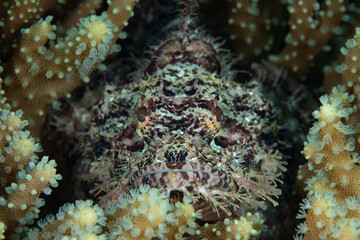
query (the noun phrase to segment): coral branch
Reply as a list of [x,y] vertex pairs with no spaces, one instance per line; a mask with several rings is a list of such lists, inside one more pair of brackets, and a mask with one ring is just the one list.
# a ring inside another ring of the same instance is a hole
[[349,87],[354,87],[352,86],[357,85],[360,83],[359,65],[360,54],[359,56],[360,48],[360,28],[356,28],[356,31],[354,37],[350,39],[345,43],[346,47],[341,48],[341,52],[344,56],[344,63],[336,67],[337,72],[342,74],[344,83]]
[[331,94],[320,97],[322,105],[319,110],[313,112],[313,116],[318,120],[309,131],[309,135],[302,154],[309,160],[308,169],[316,169],[316,175],[306,180],[308,195],[301,207],[298,218],[306,218],[305,222],[298,227],[298,233],[301,238],[304,234],[304,239],[358,239],[360,235],[359,229],[360,225],[358,220],[360,216],[360,191],[359,142],[359,112],[358,108],[360,87],[357,83],[358,53],[357,41],[359,33],[358,29],[355,38],[347,42],[347,49],[343,48],[342,51],[345,55],[345,62],[340,67],[345,82],[349,89],[341,85],[334,87]]
[[37,217],[36,213],[28,215],[44,205],[43,201],[39,201],[38,198],[42,192],[48,195],[52,192],[48,186],[57,187],[57,180],[61,179],[59,175],[56,174],[56,165],[54,160],[48,161],[48,157],[43,157],[41,161],[36,164],[29,164],[33,169],[28,175],[24,170],[19,173],[19,183],[13,183],[5,189],[8,195],[7,199],[3,198],[0,198],[0,219],[5,222],[7,226],[10,230],[15,228],[19,222],[22,225],[30,223],[32,219]]
[[122,1],[118,0],[110,3],[109,9],[100,16],[92,16],[82,19],[76,28],[72,28],[68,33],[64,40],[57,39],[57,43],[47,48],[44,45],[50,40],[55,40],[56,37],[53,31],[57,27],[50,25],[51,17],[39,21],[29,28],[24,30],[18,45],[12,58],[5,66],[2,74],[5,84],[4,88],[7,93],[8,98],[13,107],[25,109],[24,118],[29,119],[31,127],[37,124],[37,130],[34,134],[38,135],[44,116],[45,107],[62,96],[70,92],[83,81],[88,82],[89,76],[106,57],[108,55],[119,50],[118,46],[114,45],[117,38],[123,27],[127,25],[128,20],[132,15],[132,9],[137,0]]
[[31,230],[28,235],[28,240],[57,239],[65,237],[70,237],[78,239],[86,239],[101,240],[106,239],[104,234],[102,234],[102,226],[105,226],[105,222],[104,211],[97,205],[93,205],[93,200],[82,201],[78,200],[73,204],[66,204],[60,208],[59,212],[56,217],[49,215],[45,221],[40,221],[38,224],[42,230],[36,228]]
[[0,164],[1,195],[0,200],[0,221],[5,224],[10,235],[20,225],[31,223],[33,219],[37,217],[38,210],[44,203],[39,197],[41,193],[50,194],[51,190],[48,186],[55,187],[58,185],[57,180],[61,179],[60,175],[56,173],[56,164],[54,160],[49,161],[47,157],[43,157],[41,161],[37,161],[38,157],[35,153],[41,151],[40,145],[34,142],[33,138],[29,136],[29,131],[23,131],[28,122],[21,120],[21,111],[12,112],[7,104],[2,104],[0,122],[1,149]]
[[326,1],[323,10],[319,2],[315,0],[300,0],[298,1],[292,1],[292,4],[288,7],[290,14],[290,18],[289,22],[290,32],[286,39],[287,45],[278,56],[272,56],[270,59],[277,64],[295,73],[303,73],[308,67],[317,53],[320,52],[334,34],[335,29],[340,23],[345,13],[347,2],[346,0],[334,1]]
[[253,215],[249,211],[244,217],[240,217],[240,219],[230,219],[226,218],[224,221],[213,224],[206,224],[198,229],[195,236],[192,236],[192,240],[209,239],[256,239],[260,234],[264,228],[262,224],[264,222],[258,214]]
[[132,189],[130,197],[123,195],[119,200],[117,204],[110,207],[106,212],[108,216],[108,221],[107,225],[110,234],[114,239],[118,239],[122,237],[126,239],[154,239],[154,237],[162,239],[184,239],[184,235],[189,237],[187,239],[254,239],[265,229],[263,224],[264,222],[258,213],[254,214],[248,213],[238,219],[227,219],[215,224],[206,224],[200,227],[195,221],[201,217],[201,211],[195,211],[190,198],[184,197],[183,202],[175,200],[174,204],[170,203],[165,193],[157,189],[143,185],[138,189]]
[[73,9],[71,11],[68,15],[68,17],[61,23],[62,27],[66,30],[70,29],[72,27],[76,27],[76,25],[80,20],[81,19],[93,14],[95,14],[95,11],[99,8],[102,3],[102,0],[83,0]]
[[[233,50],[238,53],[242,65],[248,64],[261,59],[260,57],[271,50],[271,48],[274,43],[274,37],[270,34],[276,24],[273,22],[281,22],[280,17],[283,17],[284,13],[285,5],[278,0],[272,1],[238,0],[229,0],[230,4],[230,9],[228,22],[231,42],[233,46]],[[271,5],[277,7],[272,9]]]
[[20,35],[20,29],[27,26],[31,25],[35,21],[41,17],[45,12],[56,5],[57,0],[49,0],[27,1],[12,0],[10,1],[2,1],[0,4],[0,41],[2,46],[0,51],[1,55],[0,59],[4,60],[4,56],[7,56],[11,51],[13,46],[11,45],[15,44],[17,39]]

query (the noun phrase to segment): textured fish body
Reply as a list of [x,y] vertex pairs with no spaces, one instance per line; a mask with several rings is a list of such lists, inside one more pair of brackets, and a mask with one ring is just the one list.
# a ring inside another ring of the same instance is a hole
[[276,149],[276,142],[274,130],[274,115],[271,103],[262,96],[260,86],[255,78],[244,84],[237,83],[229,66],[228,58],[222,54],[219,45],[204,32],[191,28],[174,31],[154,49],[143,69],[136,74],[133,82],[125,86],[107,85],[103,100],[94,108],[95,117],[88,127],[88,147],[97,146],[92,150],[87,150],[94,161],[91,171],[100,181],[99,190],[107,192],[102,202],[116,201],[120,195],[135,187],[145,184],[164,190],[172,197],[180,198],[185,195],[191,197],[199,208],[203,208],[205,212],[217,212],[217,218],[213,213],[203,214],[212,220],[225,215],[230,215],[242,208],[253,208],[264,206],[264,198],[276,204],[273,198],[279,195],[281,191],[277,187],[277,180],[284,168],[280,153]]

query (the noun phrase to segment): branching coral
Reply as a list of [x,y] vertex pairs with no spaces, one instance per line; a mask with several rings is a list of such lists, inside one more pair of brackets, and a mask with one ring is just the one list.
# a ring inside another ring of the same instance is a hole
[[[254,214],[248,213],[238,219],[226,219],[222,222],[214,224],[205,224],[203,227],[194,222],[201,217],[201,211],[195,211],[190,198],[184,197],[183,202],[170,203],[166,193],[154,188],[142,184],[139,189],[135,189],[131,191],[131,196],[123,195],[118,201],[117,205],[110,206],[106,212],[108,219],[107,225],[110,235],[110,239],[119,239],[123,238],[127,240],[153,239],[154,237],[162,239],[172,239],[176,240],[185,239],[255,239],[264,229],[263,220],[258,213]],[[183,237],[188,236],[188,238]]]
[[[315,0],[281,1],[272,2],[252,0],[231,0],[231,8],[229,15],[230,38],[236,52],[240,54],[241,58],[245,58],[245,62],[249,62],[257,56],[270,55],[265,53],[274,52],[273,47],[279,47],[276,41],[283,33],[278,29],[288,26],[289,32],[285,38],[285,47],[278,53],[269,56],[269,60],[278,66],[286,69],[295,75],[300,75],[307,70],[317,54],[322,50],[339,29],[341,21],[348,18],[347,13],[347,0],[332,1],[328,0],[323,3]],[[286,20],[285,6],[288,5],[289,21]],[[276,34],[271,33],[275,30]]]
[[[233,46],[233,51],[239,53],[239,57],[242,64],[243,65],[249,64],[255,60],[257,61],[261,59],[261,57],[269,53],[274,43],[274,37],[270,34],[277,25],[282,24],[282,18],[285,13],[284,8],[284,4],[279,0],[273,1],[235,0],[229,0],[230,4],[229,18],[228,22],[230,34],[230,39]],[[276,8],[271,8],[271,5],[276,5]]]
[[30,223],[37,217],[38,210],[44,203],[39,197],[41,193],[50,194],[51,190],[49,186],[55,187],[58,185],[57,180],[61,179],[60,175],[56,173],[56,164],[54,160],[49,161],[47,157],[43,157],[39,162],[36,153],[42,150],[40,146],[33,138],[29,136],[30,132],[24,129],[27,125],[27,121],[22,120],[22,111],[11,112],[9,105],[3,102],[0,109],[1,113],[0,122],[1,149],[0,164],[1,195],[0,200],[0,219],[6,226],[8,233],[12,234],[14,230],[21,231],[21,228],[16,227]]
[[56,218],[50,215],[44,221],[40,221],[38,224],[41,229],[33,229],[29,232],[28,237],[29,240],[57,239],[66,237],[70,237],[81,240],[102,240],[106,239],[105,234],[102,234],[102,226],[105,226],[105,219],[103,210],[97,205],[93,205],[93,201],[89,200],[85,201],[75,201],[75,204],[65,204],[56,215]]
[[[359,54],[360,48],[360,27],[357,27],[355,33],[354,37],[350,39],[345,43],[346,47],[341,48],[341,52],[344,56],[344,62],[336,68],[337,72],[341,73],[342,74],[344,85],[345,83],[347,87],[352,88],[356,85],[359,85],[360,81],[359,68],[360,67],[358,62],[360,58]],[[358,100],[357,98],[355,104],[358,105]]]
[[[117,52],[120,48],[115,42],[130,17],[136,0],[120,0],[108,1],[109,9],[101,15],[86,16],[101,4],[99,0],[83,0],[68,18],[51,26],[52,17],[46,17],[47,10],[54,8],[61,1],[1,1],[0,17],[1,51],[6,62],[0,68],[0,76],[4,81],[3,87],[14,110],[22,107],[25,119],[29,119],[34,137],[39,136],[46,108],[52,102],[69,93],[83,82],[87,82],[91,74],[110,53]],[[332,93],[321,98],[322,107],[313,114],[319,120],[311,130],[303,153],[311,163],[308,167],[317,173],[310,172],[307,182],[308,198],[304,202],[299,217],[306,218],[305,223],[299,226],[299,239],[305,233],[305,239],[359,238],[359,170],[358,111],[359,95],[358,32],[354,39],[347,42],[341,51],[345,56],[346,63],[336,69],[343,74],[346,87],[336,87]],[[116,206],[111,205],[106,211],[107,221],[102,210],[88,201],[64,206],[55,218],[49,217],[47,223],[40,222],[41,230],[33,230],[28,237],[43,239],[61,237],[72,237],[88,239],[122,238],[131,239],[150,239],[154,237],[162,239],[250,239],[258,237],[265,228],[261,214],[248,212],[242,216],[235,216],[213,223],[198,224],[202,212],[196,211],[186,195],[181,201],[168,200],[160,190],[142,186],[119,198]],[[272,8],[268,2],[251,0],[232,0],[229,20],[231,39],[239,48],[234,50],[245,54],[244,62],[250,65],[251,61],[269,51],[275,40],[269,34],[278,24],[290,26],[290,32],[286,38],[286,46],[280,54],[269,58],[278,66],[300,75],[308,68],[316,54],[322,49],[337,30],[341,20],[348,17],[344,14],[348,4],[347,0],[329,1],[277,1],[282,7],[288,5],[290,16],[289,22],[281,15],[284,11]],[[56,186],[60,177],[56,172],[54,162],[45,157],[38,161],[37,153],[42,150],[26,129],[28,124],[23,119],[21,111],[11,111],[9,106],[2,102],[0,121],[1,144],[0,173],[1,194],[0,205],[0,238],[5,238],[4,232],[9,235],[16,231],[21,231],[24,224],[31,223],[43,201],[37,200],[41,192],[50,193],[49,186]],[[245,189],[261,189],[269,176],[262,180],[254,172]],[[62,37],[56,29],[74,27],[80,18],[78,25]],[[254,196],[268,198],[265,193],[255,191]],[[271,153],[259,153],[258,159]],[[242,175],[236,175],[237,181],[242,182]],[[219,113],[215,111],[210,115],[218,117]],[[278,157],[265,156],[275,161]],[[92,3],[86,10],[85,3]],[[14,48],[12,58],[8,58]]]
[[315,111],[314,115],[318,120],[311,130],[308,140],[305,144],[304,153],[305,157],[311,162],[310,169],[316,168],[317,175],[308,179],[306,188],[309,192],[308,197],[301,206],[303,211],[297,217],[306,219],[305,223],[300,225],[298,229],[300,234],[305,234],[305,239],[357,239],[360,235],[358,228],[360,227],[359,216],[360,207],[359,202],[359,179],[358,152],[355,148],[357,139],[353,138],[357,135],[357,130],[350,125],[346,125],[344,121],[352,114],[357,114],[357,110],[351,106],[354,99],[354,95],[350,95],[346,92],[345,87],[336,87],[329,96],[325,95],[321,97],[322,106],[319,111]]
[[322,10],[320,3],[315,0],[308,0],[306,1],[301,0],[297,1],[293,1],[288,7],[290,14],[289,24],[290,32],[286,39],[286,46],[278,56],[274,56],[270,59],[278,65],[283,67],[295,73],[302,73],[307,69],[314,58],[328,42],[341,22],[346,10],[347,0],[331,1],[325,1],[325,5]]
[[195,210],[192,204],[192,200],[188,197],[184,197],[182,202],[177,202],[173,203],[172,213],[174,217],[174,221],[167,224],[167,232],[164,237],[170,240],[176,240],[183,239],[183,235],[186,233],[193,235],[195,234],[195,230],[198,226],[195,222],[195,220],[201,217],[201,210],[195,211]]
[[115,206],[110,206],[106,214],[110,215],[108,222],[109,230],[114,239],[118,237],[123,237],[128,240],[133,239],[151,239],[154,237],[158,237],[162,238],[166,232],[166,223],[174,222],[174,216],[169,212],[173,209],[166,196],[166,194],[161,192],[157,189],[146,186],[142,186],[138,189],[130,190],[130,196],[122,195]]
[[229,219],[227,218],[222,221],[215,224],[206,224],[198,229],[196,231],[196,235],[191,238],[195,240],[206,239],[226,239],[245,240],[256,239],[261,233],[264,229],[263,225],[264,221],[259,215],[258,213],[254,215],[249,212],[247,214],[239,219]]
[[[302,210],[298,216],[300,218],[306,218],[305,223],[301,224],[298,229],[299,234],[305,234],[304,239],[358,239],[360,235],[360,224],[359,220],[360,204],[359,206],[360,188],[359,145],[359,127],[358,123],[359,117],[358,107],[360,88],[356,73],[359,66],[358,62],[358,37],[359,31],[358,29],[355,38],[347,42],[347,48],[341,51],[346,54],[344,64],[340,67],[343,73],[344,81],[348,87],[342,86],[334,87],[330,95],[325,95],[320,98],[322,105],[319,110],[315,111],[313,114],[317,121],[311,129],[303,152],[305,156],[309,161],[308,168],[314,170],[316,175],[307,180],[308,197],[301,206]],[[300,175],[306,175],[305,170],[301,170]]]
[[[32,127],[37,122],[37,128],[32,131],[38,136],[44,119],[44,114],[45,108],[52,102],[58,99],[71,91],[83,81],[88,82],[89,76],[109,54],[120,50],[119,46],[115,44],[115,42],[123,28],[127,23],[128,19],[133,15],[132,10],[136,0],[128,0],[124,1],[116,0],[110,2],[108,10],[99,16],[94,15],[81,19],[77,28],[71,28],[64,39],[60,38],[56,38],[54,31],[57,26],[49,24],[53,17],[48,17],[40,20],[29,28],[23,30],[22,35],[11,59],[7,62],[1,75],[4,80],[3,88],[7,93],[7,98],[13,107],[24,109],[24,117],[29,120]],[[50,48],[45,46],[50,40]]]
[[21,34],[20,29],[27,25],[28,26],[38,19],[51,8],[52,8],[57,4],[57,0],[47,0],[29,1],[11,0],[6,1],[2,1],[0,4],[0,36],[2,47],[0,51],[1,54],[0,59],[3,60],[12,52],[13,45],[16,45],[17,39]]
[[[56,35],[52,32],[57,28],[50,24],[52,17],[41,19],[30,27],[22,30],[22,35],[16,47],[12,57],[5,66],[0,68],[0,79],[4,81],[2,88],[6,90],[6,97],[15,109],[21,108],[25,109],[24,117],[32,123],[38,120],[37,128],[32,128],[36,136],[40,135],[41,124],[43,120],[45,108],[48,104],[71,91],[83,81],[87,80],[89,75],[109,53],[115,52],[120,49],[115,43],[118,36],[132,14],[132,9],[136,0],[128,1],[110,1],[108,11],[99,16],[94,15],[80,20],[77,28],[72,28],[64,39],[58,38],[55,43]],[[34,142],[33,138],[29,136],[29,131],[24,131],[29,122],[21,120],[22,116],[22,111],[12,112],[9,105],[4,102],[1,106],[1,147],[2,153],[0,162],[1,168],[1,193],[9,195],[0,198],[0,220],[6,225],[1,229],[7,229],[10,235],[17,226],[30,223],[37,216],[38,208],[44,204],[38,197],[41,193],[50,194],[49,185],[55,187],[60,177],[56,172],[54,161],[44,157],[38,162],[36,152],[42,151],[39,144]],[[11,15],[10,19],[1,18],[1,36],[4,41],[3,49],[11,49],[16,42],[16,36],[24,23],[30,23],[40,17],[42,13],[55,4],[55,1],[31,1],[27,4],[18,1],[0,3],[9,8],[7,14]],[[16,23],[10,25],[8,21]],[[17,228],[18,233],[22,228]]]
[[201,217],[201,212],[194,209],[189,198],[185,197],[183,201],[174,203],[170,202],[165,193],[155,188],[151,188],[145,184],[136,189],[131,190],[130,195],[123,195],[116,204],[112,204],[103,212],[98,205],[92,206],[92,201],[77,201],[75,205],[71,204],[67,204],[61,208],[55,219],[53,216],[48,216],[45,221],[39,221],[40,230],[36,228],[31,230],[29,234],[29,239],[57,239],[60,237],[79,237],[79,239],[115,239],[136,240],[167,239],[171,240],[192,239],[255,239],[265,228],[263,224],[264,222],[258,213],[254,214],[248,213],[244,216],[239,218],[227,219],[221,222],[214,224],[206,224],[200,227],[195,221]]

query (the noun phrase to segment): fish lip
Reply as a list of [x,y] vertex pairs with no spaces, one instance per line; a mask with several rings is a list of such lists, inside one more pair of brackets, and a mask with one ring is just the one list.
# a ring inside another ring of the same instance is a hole
[[[182,192],[186,196],[190,197],[193,201],[195,203],[202,199],[214,209],[219,209],[215,212],[222,210],[229,216],[233,213],[224,207],[228,206],[239,207],[243,193],[239,193],[239,187],[232,174],[215,166],[210,166],[207,164],[191,162],[183,163],[167,163],[164,162],[151,164],[139,170],[134,176],[133,186],[137,187],[144,184],[157,188],[165,192],[170,199],[171,193],[178,192]],[[171,165],[173,168],[168,168],[167,165]]]
[[[191,162],[169,163],[161,162],[163,163],[157,163],[151,164],[141,169],[134,174],[132,178],[132,183],[136,186],[143,184],[147,184],[152,186],[169,190],[179,190],[184,189],[188,187],[192,188],[195,184],[200,187],[211,188],[219,188],[218,184],[225,182],[229,183],[233,180],[229,173],[217,168],[214,166],[210,166],[206,164],[200,163]],[[180,173],[176,175],[169,177],[168,173]],[[158,173],[163,174],[158,177],[157,179],[155,174],[160,174]],[[187,175],[181,174],[183,173]]]
[[[137,178],[141,178],[147,175],[159,173],[176,172],[198,172],[210,174],[216,174],[214,173],[219,172],[222,170],[215,169],[212,167],[206,164],[191,162],[186,163],[182,162],[169,163],[167,162],[162,162],[160,163],[155,163],[148,165],[145,167],[141,169],[135,174]],[[193,168],[196,167],[195,169]]]

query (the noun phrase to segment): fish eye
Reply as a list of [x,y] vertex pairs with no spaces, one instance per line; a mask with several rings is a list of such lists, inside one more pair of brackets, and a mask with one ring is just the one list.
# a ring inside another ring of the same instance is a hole
[[222,148],[227,148],[229,145],[229,143],[226,137],[222,136],[218,136],[214,138],[214,144]]
[[146,106],[142,106],[138,108],[136,112],[136,119],[140,122],[144,122],[146,118],[147,114],[147,110],[148,110]]

